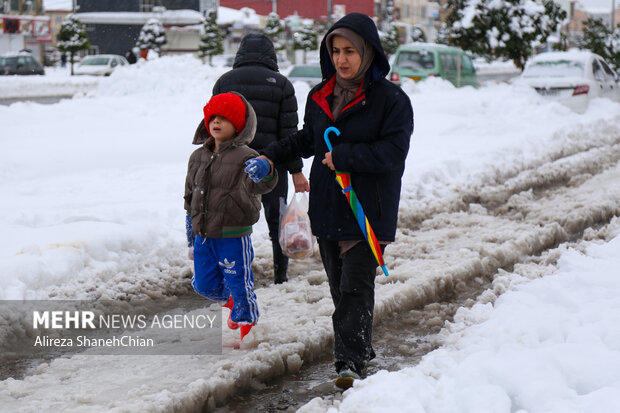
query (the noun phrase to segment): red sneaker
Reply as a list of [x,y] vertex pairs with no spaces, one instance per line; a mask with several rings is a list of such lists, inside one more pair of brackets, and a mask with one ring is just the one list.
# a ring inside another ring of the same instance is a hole
[[228,300],[223,306],[224,307],[229,309],[230,311],[227,323],[228,328],[234,330],[239,328],[239,324],[233,321],[231,318],[233,306],[233,299],[231,295]]
[[245,339],[244,338],[250,331],[255,324],[255,323],[251,324],[243,324],[240,326],[240,330],[241,340]]
[[233,299],[231,295],[228,300],[225,304],[222,305],[222,307],[225,307],[232,311],[233,305]]
[[232,311],[227,321],[227,324],[228,328],[234,330],[239,328],[239,324],[235,322],[231,319],[231,317]]

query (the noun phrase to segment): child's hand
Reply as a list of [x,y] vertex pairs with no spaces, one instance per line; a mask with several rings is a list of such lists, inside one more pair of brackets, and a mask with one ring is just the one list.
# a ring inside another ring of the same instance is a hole
[[271,170],[271,166],[266,159],[258,158],[253,158],[255,159],[250,159],[245,162],[247,166],[244,170],[255,183],[260,182],[263,178],[267,176]]
[[188,258],[191,260],[195,259],[194,258],[194,247],[190,247],[188,250]]

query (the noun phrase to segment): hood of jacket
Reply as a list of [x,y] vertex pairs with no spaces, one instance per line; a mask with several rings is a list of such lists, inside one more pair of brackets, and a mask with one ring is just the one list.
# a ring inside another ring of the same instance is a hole
[[[246,121],[245,126],[241,132],[236,137],[232,139],[232,144],[236,146],[248,145],[254,138],[256,132],[257,122],[256,114],[250,103],[246,100],[244,96],[236,92],[228,92],[236,94],[241,97],[246,107]],[[204,116],[196,129],[192,143],[196,145],[201,145],[206,143],[210,143],[215,140],[210,135],[205,124]]]
[[320,47],[320,62],[322,74],[324,79],[330,79],[337,72],[332,62],[330,54],[327,48],[326,40],[329,34],[337,28],[347,28],[354,31],[367,41],[375,49],[375,55],[372,63],[368,71],[373,81],[384,77],[390,72],[390,65],[381,44],[376,25],[370,17],[360,13],[350,13],[339,20],[331,27],[323,38]]
[[233,69],[246,65],[256,64],[260,64],[265,66],[272,70],[277,71],[279,70],[277,62],[277,58],[274,46],[271,40],[265,35],[261,33],[251,33],[246,35],[242,39],[234,60]]

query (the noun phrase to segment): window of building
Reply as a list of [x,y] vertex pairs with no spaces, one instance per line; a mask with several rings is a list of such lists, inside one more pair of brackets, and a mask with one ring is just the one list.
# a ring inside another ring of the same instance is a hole
[[155,0],[141,0],[140,5],[140,11],[143,12],[152,12],[155,4]]
[[13,34],[14,33],[19,33],[19,20],[17,19],[6,19],[5,17],[4,22],[4,32],[7,33]]

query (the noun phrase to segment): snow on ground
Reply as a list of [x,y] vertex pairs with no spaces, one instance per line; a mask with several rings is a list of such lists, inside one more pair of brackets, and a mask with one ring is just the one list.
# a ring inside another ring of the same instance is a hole
[[69,76],[70,72],[70,65],[64,68],[56,67],[45,67],[45,76],[4,76],[0,77],[0,99],[6,99],[24,97],[37,97],[60,96],[70,97],[76,95],[83,95],[96,88],[100,79],[96,77],[86,76]]
[[[92,299],[171,295],[187,292],[191,263],[186,258],[182,196],[187,160],[194,148],[190,142],[215,79],[226,69],[207,67],[189,56],[167,57],[116,71],[110,78],[97,79],[97,88],[86,95],[52,105],[17,103],[0,109],[2,151],[0,155],[0,191],[4,198],[0,208],[0,283],[0,299],[87,298]],[[315,259],[298,266],[289,283],[257,290],[262,319],[240,351],[225,348],[224,356],[73,356],[42,365],[22,380],[8,379],[0,382],[0,404],[9,410],[116,411],[189,411],[215,404],[246,384],[299,369],[302,360],[311,360],[330,346],[332,305],[323,272]],[[422,84],[404,83],[403,88],[410,96],[415,110],[415,130],[404,178],[401,212],[432,210],[455,197],[455,190],[474,181],[493,180],[529,164],[537,164],[559,150],[569,150],[618,132],[620,105],[604,99],[594,100],[586,113],[576,114],[561,105],[543,100],[532,90],[509,85],[456,89],[439,79]],[[431,283],[433,274],[416,273],[417,280],[410,280],[414,263],[409,260],[406,244],[389,246],[386,260],[393,276],[377,284],[377,316],[385,312],[401,291]],[[252,234],[259,270],[269,274],[271,247],[262,217]],[[301,114],[309,88],[299,82],[295,85]],[[468,260],[456,254],[452,266],[467,265]],[[232,332],[224,331],[224,343],[234,342]],[[511,237],[510,229],[498,229],[503,237]]]
[[532,281],[518,273],[504,274],[493,282],[512,285],[494,304],[480,302],[472,307],[459,309],[453,322],[444,327],[441,348],[427,354],[417,366],[394,372],[382,371],[356,384],[353,389],[346,392],[343,400],[332,405],[317,397],[300,409],[299,413],[324,412],[406,412],[415,413],[482,412],[504,413],[513,412],[547,413],[584,412],[617,412],[620,392],[620,333],[617,327],[620,322],[620,274],[620,220],[616,219],[609,228],[617,236],[608,243],[590,243],[584,251],[572,249],[564,251],[553,274]]

